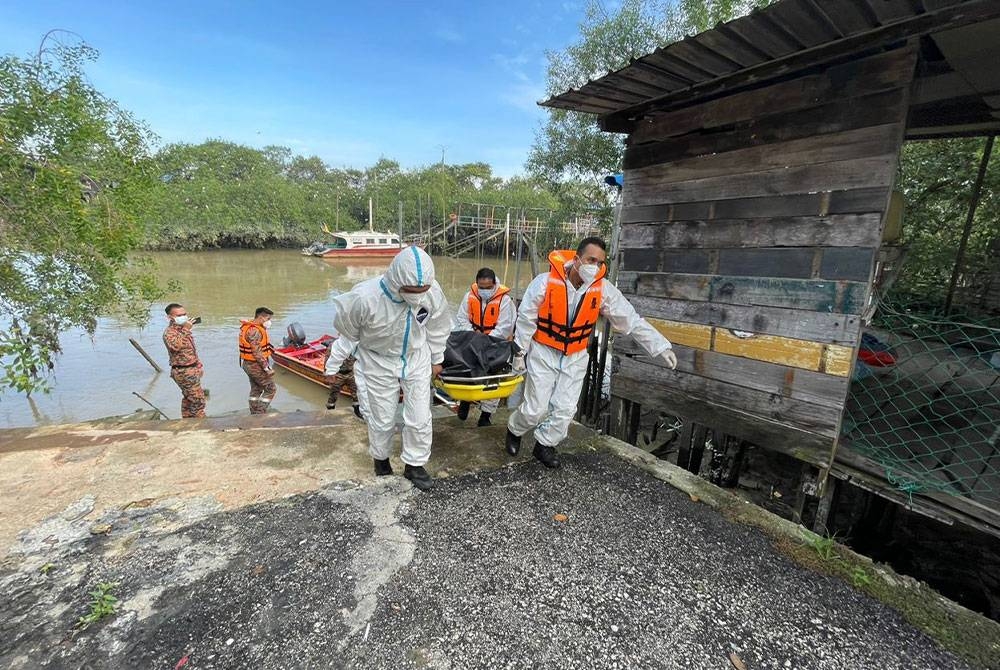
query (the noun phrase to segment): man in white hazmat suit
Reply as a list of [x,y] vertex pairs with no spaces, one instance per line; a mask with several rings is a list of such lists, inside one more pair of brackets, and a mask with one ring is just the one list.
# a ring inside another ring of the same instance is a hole
[[432,441],[431,397],[431,379],[440,372],[451,322],[447,299],[434,277],[434,265],[429,255],[414,245],[403,249],[395,256],[386,272],[377,281],[363,282],[350,291],[333,299],[336,310],[334,325],[340,335],[358,343],[356,354],[367,393],[364,411],[369,433],[369,450],[374,460],[375,474],[380,476],[393,474],[389,460],[399,391],[403,392],[404,401],[401,458],[405,465],[404,474],[418,489],[425,490],[432,486],[432,480],[424,467],[430,457]]
[[661,359],[673,370],[677,361],[671,343],[642,318],[614,285],[604,279],[606,272],[606,245],[601,238],[589,237],[582,240],[576,251],[554,251],[549,255],[550,271],[537,276],[527,287],[519,308],[514,340],[524,354],[515,359],[514,369],[527,369],[522,401],[509,417],[505,448],[511,456],[519,452],[522,435],[534,429],[535,444],[532,454],[548,468],[558,468],[560,463],[556,447],[566,436],[577,406],[589,359],[587,345],[599,316],[606,318],[614,330],[631,336],[649,355]]
[[[476,281],[462,299],[457,309],[453,327],[454,331],[467,331],[474,330],[502,340],[512,339],[517,313],[509,288],[498,281],[495,272],[490,268],[483,267],[477,272]],[[477,427],[491,426],[490,418],[499,406],[499,399],[479,401],[480,413]],[[460,420],[465,421],[469,414],[470,402],[461,401],[457,414]]]

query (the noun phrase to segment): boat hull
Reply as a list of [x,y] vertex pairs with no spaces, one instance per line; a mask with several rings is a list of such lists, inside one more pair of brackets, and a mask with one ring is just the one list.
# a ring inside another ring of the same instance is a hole
[[[290,372],[326,388],[330,387],[325,376],[325,363],[327,348],[326,344],[336,339],[328,334],[301,346],[291,346],[276,348],[272,355],[274,364]],[[346,389],[346,384],[341,394],[352,397]]]
[[376,258],[392,257],[399,253],[401,247],[391,247],[387,248],[368,248],[330,249],[318,254],[321,258],[332,259]]

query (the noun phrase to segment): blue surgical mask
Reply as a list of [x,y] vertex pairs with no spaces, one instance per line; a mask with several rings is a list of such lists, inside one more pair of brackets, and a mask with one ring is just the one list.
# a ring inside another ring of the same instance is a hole
[[185,324],[188,320],[188,315],[182,315],[173,317],[174,324],[180,326]]
[[478,292],[480,297],[483,301],[489,301],[496,293],[496,287],[488,289],[479,288]]

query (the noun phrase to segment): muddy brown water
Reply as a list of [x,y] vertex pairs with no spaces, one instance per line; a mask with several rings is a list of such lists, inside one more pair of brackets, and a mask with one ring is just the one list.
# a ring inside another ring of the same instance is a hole
[[[388,264],[388,259],[330,261],[301,255],[298,250],[227,250],[200,252],[164,252],[153,254],[161,281],[178,280],[183,289],[151,307],[149,324],[143,330],[113,317],[102,318],[93,337],[78,329],[62,335],[63,354],[57,360],[50,393],[27,397],[7,391],[0,393],[0,428],[73,422],[126,413],[149,407],[131,393],[138,392],[172,418],[179,417],[180,392],[169,376],[166,353],[161,338],[166,323],[163,309],[167,301],[183,303],[192,316],[202,316],[203,322],[195,328],[196,346],[206,369],[203,384],[210,392],[207,413],[212,416],[247,410],[248,380],[238,365],[237,336],[240,320],[252,317],[257,306],[266,306],[275,311],[271,335],[279,344],[289,322],[301,322],[309,339],[317,338],[330,328],[332,317],[330,299],[359,282],[379,275]],[[513,288],[517,276],[522,290],[532,278],[529,266],[494,258],[435,259],[436,276],[454,309],[473,281],[477,270],[485,265],[493,268]],[[280,412],[322,409],[326,390],[279,368],[276,374],[278,392],[272,407]],[[158,375],[128,342],[133,337],[165,370]]]

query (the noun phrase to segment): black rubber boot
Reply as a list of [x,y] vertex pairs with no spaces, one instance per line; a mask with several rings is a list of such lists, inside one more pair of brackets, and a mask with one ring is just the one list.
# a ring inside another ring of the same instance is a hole
[[548,468],[559,468],[561,464],[556,448],[546,445],[540,443],[536,443],[533,449],[533,456]]
[[383,476],[392,475],[393,471],[389,459],[382,460],[374,459],[374,471],[376,476]]
[[464,421],[467,419],[470,409],[470,402],[461,401],[458,408],[457,412],[457,416],[459,420]]
[[355,416],[363,421],[366,420],[360,409],[360,405],[356,403],[353,406],[353,412]]
[[492,414],[488,412],[481,412],[478,420],[477,427],[482,427],[491,426],[492,424],[490,420]]
[[427,491],[433,487],[433,480],[423,466],[413,466],[406,464],[404,470],[404,477],[410,480],[415,487],[422,491]]
[[520,450],[521,444],[521,437],[513,434],[508,427],[506,435],[505,445],[507,453],[512,456],[516,456]]

